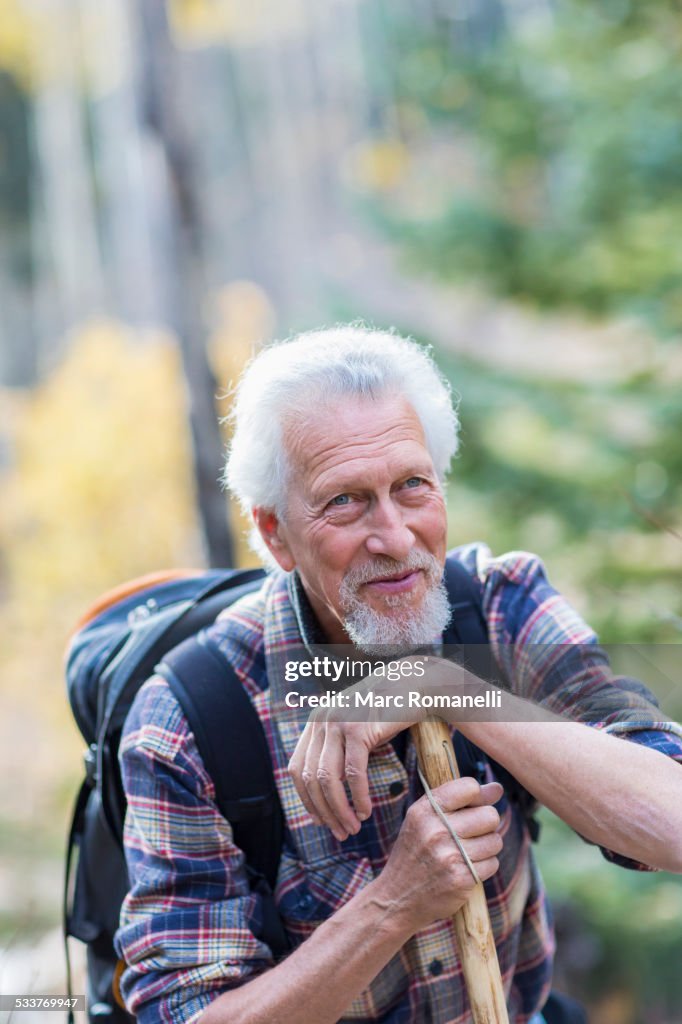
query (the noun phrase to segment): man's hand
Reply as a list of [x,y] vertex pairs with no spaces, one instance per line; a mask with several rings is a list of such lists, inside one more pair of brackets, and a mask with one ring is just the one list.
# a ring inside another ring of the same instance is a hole
[[[401,722],[387,721],[356,722],[334,721],[325,710],[313,714],[306,725],[289,764],[289,771],[302,801],[316,823],[326,825],[340,842],[359,831],[362,821],[370,817],[371,809],[367,773],[370,752],[389,740],[406,726]],[[352,807],[348,800],[343,780],[348,782],[352,799]]]
[[[338,1020],[354,998],[365,990],[375,976],[416,932],[456,912],[468,898],[475,882],[451,836],[424,796],[410,807],[389,857],[381,873],[348,900],[306,940],[276,966],[219,995],[203,1013],[200,1024],[224,1024],[235,1021],[261,1022],[286,1021],[327,1024]],[[496,782],[482,787],[472,778],[461,778],[432,790],[482,879],[490,878],[498,869],[497,855],[502,847],[497,810],[490,805],[501,797],[502,789]]]
[[[448,832],[424,795],[409,808],[387,863],[377,881],[380,896],[392,910],[404,915],[413,934],[437,920],[452,916],[465,903],[474,887],[475,880]],[[500,817],[493,804],[501,798],[503,790],[499,783],[491,783],[481,786],[472,778],[459,778],[432,791],[461,842],[482,881],[491,877],[499,868],[498,855],[504,845],[499,831]]]
[[[367,771],[370,753],[406,728],[426,718],[429,712],[408,705],[407,692],[418,689],[423,693],[438,693],[456,688],[457,692],[476,692],[485,684],[458,666],[436,656],[401,659],[428,665],[424,677],[401,676],[400,680],[390,681],[384,677],[371,675],[344,691],[351,698],[358,693],[365,695],[371,690],[376,695],[389,696],[404,695],[403,712],[366,711],[370,718],[359,721],[347,721],[348,713],[338,708],[317,709],[309,718],[289,764],[289,770],[302,802],[317,823],[326,825],[340,842],[359,831],[362,822],[370,816],[372,810],[368,784]],[[344,781],[349,784],[351,803],[347,797]]]

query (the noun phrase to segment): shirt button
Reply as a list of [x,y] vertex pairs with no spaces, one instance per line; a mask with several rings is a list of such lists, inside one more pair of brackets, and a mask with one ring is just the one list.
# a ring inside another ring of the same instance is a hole
[[403,782],[396,780],[390,784],[389,788],[389,792],[391,796],[397,796],[401,794],[404,790],[404,786]]
[[432,976],[439,976],[443,971],[443,966],[442,962],[438,959],[434,959],[430,964],[428,969]]

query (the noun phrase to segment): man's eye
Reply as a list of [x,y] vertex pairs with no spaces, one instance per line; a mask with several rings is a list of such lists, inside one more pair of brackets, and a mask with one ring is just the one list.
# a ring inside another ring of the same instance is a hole
[[346,494],[342,494],[335,497],[331,500],[329,504],[333,506],[344,506],[351,503],[351,499],[350,495]]
[[419,486],[423,483],[423,479],[419,477],[412,477],[405,481],[405,486],[410,488],[414,488]]

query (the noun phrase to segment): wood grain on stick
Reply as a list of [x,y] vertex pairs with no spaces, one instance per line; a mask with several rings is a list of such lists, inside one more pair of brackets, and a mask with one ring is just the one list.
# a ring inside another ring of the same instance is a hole
[[[480,881],[475,887],[467,901],[452,918],[474,1024],[508,1024],[509,1020],[500,970],[483,885]],[[429,785],[433,789],[452,779],[452,773],[444,742],[451,752],[452,764],[457,766],[448,727],[441,719],[433,717],[412,727],[411,731],[417,750],[421,769]]]

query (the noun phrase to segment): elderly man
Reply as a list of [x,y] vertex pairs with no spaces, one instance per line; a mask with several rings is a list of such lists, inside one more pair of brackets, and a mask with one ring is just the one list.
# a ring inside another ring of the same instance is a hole
[[[354,651],[411,651],[439,640],[452,614],[443,580],[447,527],[443,480],[457,444],[457,421],[447,385],[422,347],[392,334],[340,328],[311,333],[265,350],[251,364],[238,388],[226,481],[253,518],[255,544],[272,570],[260,591],[235,605],[208,631],[237,673],[263,724],[286,821],[275,899],[293,951],[278,963],[259,935],[259,895],[250,891],[243,857],[215,803],[215,793],[183,714],[163,679],[153,676],[138,694],[126,724],[119,755],[128,801],[125,840],[131,885],[116,943],[127,965],[121,987],[130,1010],[140,1021],[332,1024],[337,1021],[464,1023],[471,1020],[449,919],[471,892],[472,876],[418,784],[415,751],[403,723],[318,721],[292,732],[273,712],[277,656],[304,644],[347,644]],[[682,731],[663,717],[639,686],[613,680],[593,634],[548,582],[538,558],[519,552],[496,559],[479,543],[448,555],[464,566],[477,590],[496,666],[509,690],[510,721],[459,721],[448,715],[470,741],[612,860],[635,867],[682,871]],[[486,888],[511,1021],[538,1021],[550,985],[553,941],[544,892],[531,852],[527,824],[487,766],[487,782],[463,777],[434,791]],[[436,661],[430,686],[442,685],[447,663]],[[547,709],[542,721],[530,700]]]

